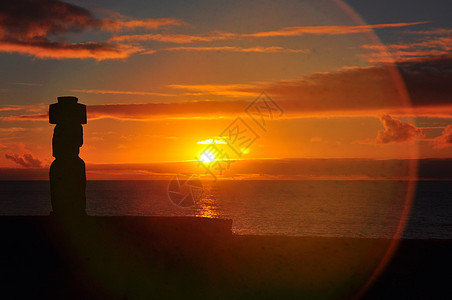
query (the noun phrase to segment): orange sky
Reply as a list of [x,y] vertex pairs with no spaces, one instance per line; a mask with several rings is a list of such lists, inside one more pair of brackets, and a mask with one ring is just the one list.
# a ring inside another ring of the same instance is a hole
[[[452,95],[450,68],[452,64],[450,28],[437,28],[429,19],[397,20],[367,24],[348,5],[337,1],[325,2],[322,6],[309,2],[288,1],[285,7],[268,4],[228,4],[212,18],[207,15],[199,16],[195,10],[154,11],[148,15],[143,12],[130,16],[86,8],[77,10],[82,4],[69,5],[66,14],[43,14],[42,19],[56,28],[44,27],[42,22],[27,20],[25,15],[3,15],[23,21],[24,26],[0,22],[0,59],[11,74],[4,73],[0,91],[0,167],[18,168],[45,167],[51,163],[51,139],[53,127],[47,120],[48,105],[62,95],[75,95],[88,107],[88,124],[84,126],[84,145],[81,150],[81,156],[87,164],[112,164],[190,161],[200,156],[207,145],[197,143],[208,139],[225,138],[225,130],[239,118],[256,138],[243,149],[242,155],[233,152],[231,140],[221,147],[232,158],[244,159],[335,158],[401,159],[406,158],[452,157]],[[253,115],[266,120],[265,128],[261,128],[246,112],[246,108],[264,91],[274,102],[262,102],[251,109],[271,103],[281,110],[273,115]],[[217,3],[204,9],[217,11]],[[384,45],[381,36],[388,40]]]

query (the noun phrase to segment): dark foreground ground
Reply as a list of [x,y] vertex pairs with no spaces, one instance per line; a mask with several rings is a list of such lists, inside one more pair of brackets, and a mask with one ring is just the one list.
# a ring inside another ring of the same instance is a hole
[[383,258],[392,241],[384,239],[303,237],[261,236],[237,236],[231,234],[232,221],[184,217],[88,217],[78,220],[70,220],[51,217],[0,217],[1,248],[0,253],[0,298],[116,299],[334,299],[346,299],[359,297],[367,299],[427,299],[448,298],[452,279],[452,244],[450,240],[403,240],[382,273],[365,293],[359,294]]

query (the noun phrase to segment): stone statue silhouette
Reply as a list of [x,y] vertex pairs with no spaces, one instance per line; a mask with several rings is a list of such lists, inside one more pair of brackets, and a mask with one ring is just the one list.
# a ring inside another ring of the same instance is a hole
[[56,124],[52,140],[52,154],[55,159],[51,165],[49,174],[50,180],[52,215],[77,216],[81,216],[86,215],[86,194],[85,196],[86,185],[85,163],[79,156],[79,150],[83,143],[83,129],[82,124],[87,124],[86,110],[86,106],[78,103],[78,98],[71,96],[65,96],[63,97],[58,97],[58,103],[49,105],[49,123]]

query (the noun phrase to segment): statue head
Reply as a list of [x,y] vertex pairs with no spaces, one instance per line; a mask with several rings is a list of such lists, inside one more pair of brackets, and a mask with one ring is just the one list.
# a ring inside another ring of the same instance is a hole
[[87,123],[86,106],[82,104],[78,103],[78,98],[71,96],[63,96],[58,98],[58,103],[52,104],[49,107],[49,123],[58,125],[75,124],[79,125]]

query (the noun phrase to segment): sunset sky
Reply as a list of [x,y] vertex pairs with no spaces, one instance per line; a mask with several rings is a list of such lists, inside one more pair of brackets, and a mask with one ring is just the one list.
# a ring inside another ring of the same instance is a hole
[[[103,179],[109,166],[175,162],[192,162],[202,155],[209,142],[226,152],[230,158],[248,161],[315,158],[366,159],[452,158],[452,3],[446,0],[378,1],[363,0],[259,1],[99,1],[18,0],[0,3],[0,164],[1,170],[46,169],[53,160],[51,153],[52,125],[48,123],[48,105],[56,102],[58,96],[73,95],[88,107],[88,124],[84,126],[84,143],[80,155],[88,165],[88,178]],[[256,137],[236,155],[224,140],[231,126],[240,122]],[[264,129],[247,114],[246,108],[261,94],[276,108],[271,118],[266,114]],[[103,164],[104,168],[97,173],[89,165]],[[121,167],[119,173],[127,171],[127,167]]]

